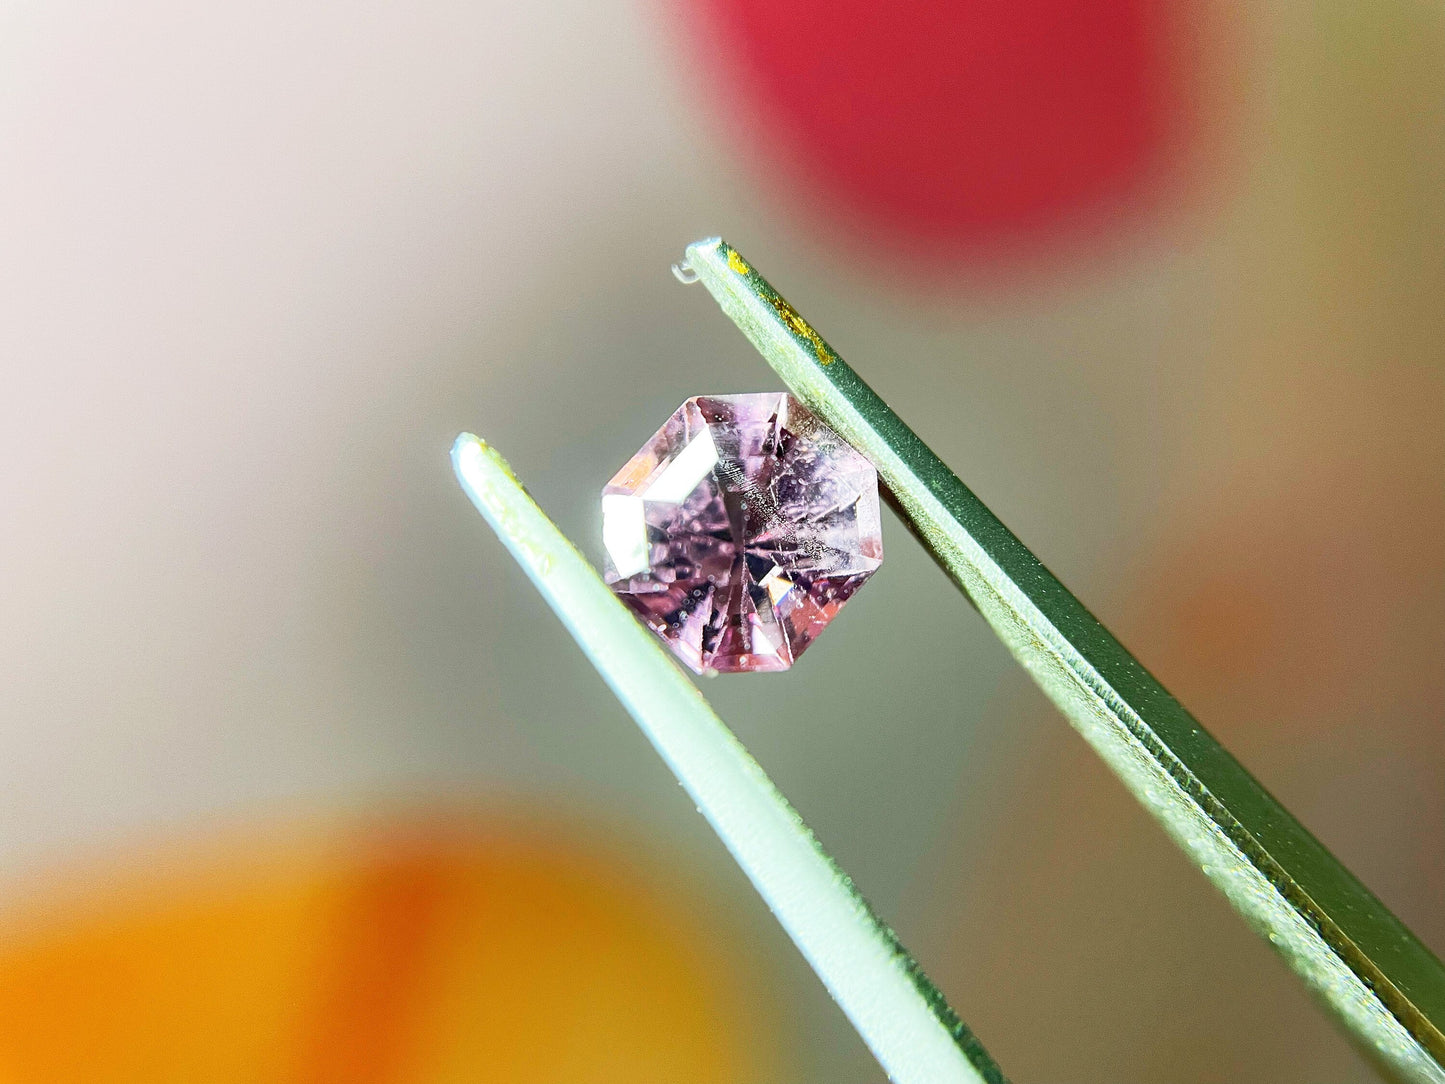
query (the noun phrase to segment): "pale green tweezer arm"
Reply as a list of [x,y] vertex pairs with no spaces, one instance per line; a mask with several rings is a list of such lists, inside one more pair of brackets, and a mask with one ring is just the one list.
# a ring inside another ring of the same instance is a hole
[[453,463],[461,484],[670,767],[891,1077],[897,1084],[1002,1084],[1002,1074],[886,927],[876,917],[770,780],[650,633],[631,614],[525,492],[499,454],[476,437],[464,433],[453,446]]
[[689,246],[679,278],[699,278],[796,396],[871,460],[921,540],[1059,709],[1246,920],[1269,940],[1379,1066],[1400,1080],[1445,1082],[1445,969],[1428,949],[1233,758],[973,494],[738,252],[716,237]]

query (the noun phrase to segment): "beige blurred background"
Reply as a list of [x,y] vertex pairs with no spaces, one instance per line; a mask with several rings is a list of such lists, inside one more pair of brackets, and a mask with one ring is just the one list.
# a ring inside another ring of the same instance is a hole
[[[866,1081],[883,1077],[664,768],[468,505],[448,469],[451,438],[472,428],[501,448],[552,516],[596,558],[598,488],[687,395],[772,388],[776,380],[707,298],[667,274],[685,242],[719,232],[740,247],[1143,661],[1438,954],[1445,935],[1445,13],[1414,0],[1191,8],[1179,31],[1192,134],[1162,195],[1004,259],[916,262],[872,240],[758,143],[707,56],[709,24],[691,9],[633,4],[324,4],[15,4],[0,8],[0,824],[2,1079]],[[897,522],[887,523],[886,566],[793,673],[708,681],[705,691],[1016,1081],[1364,1081],[1370,1070],[1038,695]]]

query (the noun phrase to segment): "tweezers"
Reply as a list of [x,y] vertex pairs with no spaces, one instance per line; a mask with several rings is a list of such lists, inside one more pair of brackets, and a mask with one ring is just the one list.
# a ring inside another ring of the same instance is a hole
[[[674,271],[683,282],[700,281],[796,396],[872,461],[912,531],[1065,717],[1253,929],[1265,936],[1372,1062],[1394,1080],[1445,1083],[1445,966],[1222,747],[987,508],[735,248],[713,237],[690,245]],[[668,763],[894,1081],[918,1084],[1004,1080],[1001,1071],[763,773],[652,636],[637,623],[525,493],[497,452],[466,433],[453,448],[454,464],[464,487]]]

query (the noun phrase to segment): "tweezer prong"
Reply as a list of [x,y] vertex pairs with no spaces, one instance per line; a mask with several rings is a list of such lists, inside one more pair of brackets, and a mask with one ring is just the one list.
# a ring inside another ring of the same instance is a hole
[[875,915],[779,791],[651,633],[638,622],[524,490],[500,455],[477,437],[463,433],[453,447],[453,465],[462,486],[677,777],[896,1084],[1005,1084],[1001,1072],[888,929]]
[[1048,696],[1145,807],[1256,930],[1262,933],[1337,1016],[1371,1059],[1403,1080],[1445,1083],[1445,970],[1438,959],[1224,749],[983,504],[736,250],[717,237],[688,246],[685,261],[796,396],[871,459],[918,536]]

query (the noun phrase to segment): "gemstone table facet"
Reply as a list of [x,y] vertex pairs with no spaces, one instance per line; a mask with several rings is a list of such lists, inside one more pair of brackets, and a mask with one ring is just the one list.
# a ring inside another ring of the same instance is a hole
[[787,393],[762,393],[689,398],[605,487],[602,498],[605,577],[614,590],[696,673],[787,670],[883,560],[877,478],[871,463]]

